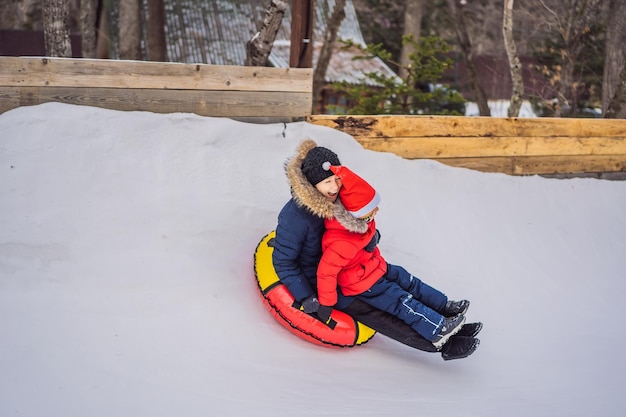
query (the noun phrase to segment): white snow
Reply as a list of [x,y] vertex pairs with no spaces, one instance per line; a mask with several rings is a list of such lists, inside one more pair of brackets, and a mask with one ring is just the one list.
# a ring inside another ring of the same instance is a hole
[[[491,113],[491,117],[507,117],[507,113],[510,106],[510,100],[489,100],[488,104]],[[518,117],[523,118],[532,118],[537,117],[532,108],[532,104],[528,100],[524,100],[519,111]],[[476,102],[467,102],[466,105],[465,116],[479,116],[480,112]]]
[[[346,134],[305,123],[259,125],[193,115],[123,112],[53,103],[15,109],[0,116],[0,416],[151,416],[413,416],[618,416],[626,407],[625,333],[623,327],[626,260],[626,182],[589,179],[563,180],[481,173],[425,161],[402,160],[394,155],[367,151]],[[381,249],[388,261],[401,265],[452,297],[471,299],[468,321],[484,321],[480,348],[468,359],[444,362],[438,354],[419,352],[377,334],[367,345],[349,349],[324,348],[303,341],[281,327],[263,307],[253,275],[253,252],[259,240],[275,227],[277,214],[290,195],[282,165],[306,136],[336,151],[343,163],[370,181],[384,198],[377,221],[382,233]]]

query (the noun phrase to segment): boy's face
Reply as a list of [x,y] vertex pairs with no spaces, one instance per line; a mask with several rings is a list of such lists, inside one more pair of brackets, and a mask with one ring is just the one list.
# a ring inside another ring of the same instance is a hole
[[335,175],[329,177],[315,185],[318,191],[328,199],[333,202],[337,199],[341,185],[342,187],[341,179]]
[[366,221],[367,223],[371,222],[374,218],[374,216],[378,213],[379,209],[379,207],[376,207],[370,212],[364,216],[360,217],[360,219]]

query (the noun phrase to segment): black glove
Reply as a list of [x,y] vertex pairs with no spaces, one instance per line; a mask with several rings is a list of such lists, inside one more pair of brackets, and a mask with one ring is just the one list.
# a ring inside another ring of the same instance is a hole
[[373,252],[378,243],[380,239],[380,233],[377,228],[374,235],[372,238],[369,243],[365,246],[364,250],[368,252]]
[[317,312],[320,307],[320,303],[315,295],[311,295],[302,301],[302,306],[305,313],[309,314]]
[[328,323],[330,319],[332,311],[332,307],[320,305],[316,313],[320,320],[324,322],[324,323]]

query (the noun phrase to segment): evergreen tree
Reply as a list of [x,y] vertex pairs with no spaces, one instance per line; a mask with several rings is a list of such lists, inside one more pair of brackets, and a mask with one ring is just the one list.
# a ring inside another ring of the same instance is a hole
[[[418,43],[410,36],[404,36],[402,42],[411,44],[414,52],[409,55],[409,63],[405,68],[407,75],[403,78],[386,76],[377,72],[366,73],[367,80],[374,82],[378,87],[368,86],[365,81],[356,85],[345,82],[333,83],[333,88],[348,99],[349,106],[346,110],[348,114],[442,114],[463,115],[465,111],[465,99],[456,91],[437,83],[441,78],[444,71],[452,65],[452,60],[446,57],[446,53],[450,51],[449,45],[440,38],[433,36],[422,37]],[[399,67],[400,63],[392,61],[392,54],[380,44],[376,45],[368,45],[356,59],[370,59],[379,58]],[[349,42],[344,42],[347,48],[357,46]],[[342,109],[334,108],[334,111],[338,112]]]

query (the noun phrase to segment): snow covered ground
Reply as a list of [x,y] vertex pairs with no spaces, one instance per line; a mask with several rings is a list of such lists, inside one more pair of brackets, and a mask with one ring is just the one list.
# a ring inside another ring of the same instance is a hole
[[[408,416],[495,417],[620,415],[626,407],[626,369],[623,295],[626,289],[626,182],[585,179],[563,180],[482,173],[365,150],[349,136],[333,130],[304,123],[258,125],[192,115],[123,112],[52,103],[13,110],[0,116],[0,416],[151,416]],[[444,362],[439,355],[414,350],[379,335],[365,345],[351,349],[329,349],[304,342],[280,326],[262,306],[253,276],[253,252],[259,240],[275,226],[277,213],[290,196],[282,165],[306,136],[336,151],[342,161],[375,185],[384,199],[377,220],[382,233],[381,250],[390,262],[400,264],[454,298],[471,299],[468,321],[484,321],[480,348],[468,359]]]

